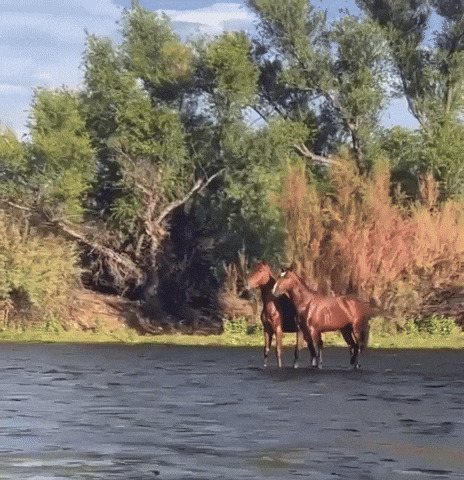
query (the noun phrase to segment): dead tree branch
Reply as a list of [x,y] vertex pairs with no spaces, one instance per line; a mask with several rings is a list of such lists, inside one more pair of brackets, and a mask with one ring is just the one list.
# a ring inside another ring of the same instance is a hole
[[294,147],[299,153],[315,162],[321,165],[327,166],[334,165],[338,165],[339,163],[331,157],[325,157],[316,154],[312,152],[303,144],[294,144]]

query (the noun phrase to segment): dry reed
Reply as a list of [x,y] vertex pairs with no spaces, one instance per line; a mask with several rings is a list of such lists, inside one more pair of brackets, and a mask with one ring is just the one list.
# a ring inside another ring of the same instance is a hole
[[396,204],[392,201],[389,168],[384,165],[377,166],[369,177],[360,175],[351,159],[346,157],[339,160],[332,168],[330,182],[330,194],[319,193],[314,184],[301,166],[289,165],[284,179],[282,191],[278,200],[287,228],[286,254],[290,262],[294,262],[307,283],[325,293],[342,293],[353,292],[397,314],[403,314],[414,309],[432,288],[446,287],[462,280],[464,261],[464,219],[462,202],[454,200],[439,201],[439,186],[430,174],[421,181],[421,200],[408,206]]

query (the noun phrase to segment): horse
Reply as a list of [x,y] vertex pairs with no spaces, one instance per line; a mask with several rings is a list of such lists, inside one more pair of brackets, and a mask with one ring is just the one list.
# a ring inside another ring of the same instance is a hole
[[322,368],[322,351],[323,345],[321,333],[331,331],[340,331],[344,339],[350,348],[350,364],[352,368],[359,368],[359,354],[367,346],[369,329],[369,321],[372,311],[367,303],[355,297],[343,296],[329,297],[312,290],[290,269],[285,269],[273,286],[272,293],[276,296],[287,294],[297,310],[299,324],[311,353],[312,366]]
[[277,364],[279,368],[282,366],[282,342],[283,332],[296,332],[296,342],[294,356],[294,368],[298,368],[299,336],[299,331],[295,308],[288,298],[284,296],[281,297],[273,295],[272,290],[276,282],[268,262],[259,262],[250,275],[247,282],[247,289],[260,288],[263,307],[260,318],[263,324],[264,336],[265,343],[264,348],[264,367],[266,367],[269,352],[271,348],[273,336],[276,335],[276,352]]

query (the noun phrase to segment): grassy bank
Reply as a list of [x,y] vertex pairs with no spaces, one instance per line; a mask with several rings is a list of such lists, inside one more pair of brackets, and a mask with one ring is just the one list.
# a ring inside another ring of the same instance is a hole
[[[136,345],[146,344],[163,345],[209,346],[240,347],[262,347],[264,342],[260,327],[251,330],[242,323],[238,322],[225,327],[224,332],[218,335],[177,334],[141,335],[129,328],[116,331],[97,331],[65,330],[41,328],[20,329],[16,328],[5,328],[0,331],[0,343],[103,343]],[[371,329],[369,348],[382,348],[419,349],[435,348],[458,349],[464,348],[464,333],[458,327],[444,330],[440,332],[421,330],[413,326],[406,327],[401,331],[386,327],[380,322],[374,322]],[[325,346],[345,346],[344,341],[339,333],[326,333],[323,337]],[[294,334],[285,334],[284,345],[289,346],[294,345]]]

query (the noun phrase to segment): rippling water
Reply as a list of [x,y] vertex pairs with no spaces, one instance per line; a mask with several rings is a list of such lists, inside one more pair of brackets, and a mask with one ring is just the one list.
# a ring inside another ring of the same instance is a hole
[[[0,479],[225,479],[229,480],[287,478],[379,480],[396,479],[464,478],[464,352],[369,351],[364,357],[362,371],[349,371],[347,350],[326,349],[324,369],[320,371],[307,368],[262,369],[261,349],[231,349],[143,346],[0,345]],[[291,366],[291,352],[287,350],[284,363]]]

